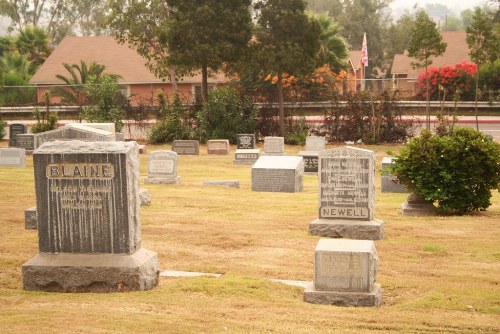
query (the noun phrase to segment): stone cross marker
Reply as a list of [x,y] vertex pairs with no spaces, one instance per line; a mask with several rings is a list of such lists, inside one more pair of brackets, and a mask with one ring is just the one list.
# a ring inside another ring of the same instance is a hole
[[207,154],[221,155],[225,155],[229,154],[230,150],[230,145],[229,140],[217,139],[215,140],[208,140],[207,145]]
[[180,183],[180,177],[177,176],[177,153],[172,151],[154,151],[149,155],[148,172],[148,178],[145,179],[145,183],[157,183],[172,184],[176,184]]
[[264,149],[265,155],[275,156],[279,156],[284,155],[285,148],[284,143],[284,137],[265,137],[264,140]]
[[310,234],[328,237],[339,237],[357,239],[379,240],[383,238],[383,222],[374,218],[375,200],[375,152],[363,149],[350,147],[345,147],[319,152],[319,175],[318,185],[319,199],[318,203],[319,209],[319,218],[311,222],[309,230]]
[[237,149],[255,149],[255,135],[253,134],[238,134],[237,137]]
[[17,135],[22,134],[26,134],[27,130],[26,125],[22,124],[11,124],[9,127],[9,146],[12,147],[17,147]]
[[141,230],[138,192],[139,186],[139,166],[137,142],[108,142],[52,141],[44,144],[34,152],[35,187],[36,191],[39,249],[40,253],[22,266],[24,289],[31,290],[78,292],[92,291],[99,292],[152,289],[158,282],[158,261],[156,253],[141,247]]
[[320,304],[332,304],[340,306],[380,306],[382,291],[380,285],[375,283],[378,266],[378,257],[374,242],[370,240],[324,239],[320,239],[315,250],[314,263],[314,278],[313,285],[305,289],[304,300],[308,302]]

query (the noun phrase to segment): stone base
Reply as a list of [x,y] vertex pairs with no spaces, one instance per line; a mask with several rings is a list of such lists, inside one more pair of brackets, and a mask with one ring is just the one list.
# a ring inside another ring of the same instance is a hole
[[233,164],[240,165],[252,165],[258,160],[256,159],[235,159],[234,161],[233,159]]
[[181,177],[178,176],[174,178],[145,178],[144,181],[145,184],[180,184],[181,180]]
[[25,210],[25,229],[37,229],[37,207],[35,206]]
[[410,203],[406,202],[402,204],[401,205],[401,209],[402,215],[407,216],[431,216],[435,215],[435,208],[432,204],[422,205],[408,204]]
[[206,186],[219,186],[231,188],[240,188],[240,182],[237,180],[206,180],[208,181],[203,181],[203,185]]
[[365,221],[342,219],[325,219],[317,218],[310,223],[309,228],[309,234],[317,236],[333,238],[342,238],[364,240],[380,240],[384,238],[384,230],[383,221],[376,219]]
[[382,289],[380,285],[376,283],[374,286],[373,291],[369,292],[354,292],[332,291],[318,291],[314,290],[312,283],[305,290],[303,299],[307,302],[316,304],[333,305],[347,307],[380,307],[382,300]]
[[263,152],[265,153],[261,155],[270,156],[284,156],[285,154],[285,152],[269,152],[271,153]]
[[22,265],[23,289],[31,291],[64,292],[111,292],[126,291],[149,290],[158,285],[159,279],[159,262],[156,253],[142,248],[131,255],[121,254],[76,254],[62,253],[56,254],[40,253]]

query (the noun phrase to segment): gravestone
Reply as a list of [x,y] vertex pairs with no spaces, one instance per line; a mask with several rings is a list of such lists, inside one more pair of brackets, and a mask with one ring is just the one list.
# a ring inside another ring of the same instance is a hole
[[149,206],[151,203],[151,194],[149,190],[148,189],[140,188],[138,193],[139,197],[140,206]]
[[380,284],[375,283],[378,267],[378,257],[374,242],[370,240],[324,239],[320,239],[315,250],[314,263],[314,279],[313,284],[307,287],[304,293],[304,301],[319,304],[325,304],[349,307],[361,307],[380,306],[382,299],[382,290]]
[[237,149],[255,149],[255,135],[253,134],[238,134],[237,137]]
[[237,149],[235,152],[235,159],[233,160],[233,164],[252,165],[259,159],[260,155],[260,149]]
[[393,193],[406,193],[408,192],[406,187],[398,182],[396,177],[392,175],[389,170],[394,164],[394,159],[391,157],[384,157],[382,161],[381,186],[381,192],[386,193],[384,192]]
[[303,160],[301,157],[291,156],[261,156],[252,167],[252,191],[273,192],[301,192],[303,188]]
[[318,188],[319,196],[319,217],[312,222],[309,227],[309,234],[325,237],[374,240],[383,239],[384,235],[383,222],[374,218],[375,200],[375,152],[368,150],[350,147],[344,147],[320,152],[319,157]]
[[0,148],[0,166],[5,167],[25,167],[26,160],[25,155],[26,157],[25,149],[21,148]]
[[410,193],[407,198],[407,201],[401,204],[401,209],[402,215],[407,216],[430,216],[435,215],[436,209],[433,204],[433,201],[427,200],[420,195],[414,193]]
[[176,152],[179,155],[199,155],[199,142],[196,140],[174,140],[172,144],[172,151]]
[[19,148],[24,148],[26,153],[27,154],[32,154],[35,148],[35,143],[34,134],[18,134],[16,137],[16,146]]
[[207,181],[203,181],[203,185],[206,186],[218,186],[230,188],[240,188],[240,184],[238,180],[205,180]]
[[17,137],[17,135],[22,134],[26,134],[27,130],[26,125],[17,123],[15,124],[11,124],[9,127],[9,147],[16,147],[18,146],[16,141]]
[[314,136],[307,136],[306,139],[306,147],[305,151],[299,151],[298,155],[303,157],[304,161],[304,173],[311,175],[318,175],[318,168],[319,152],[325,150],[326,141],[324,137]]
[[177,153],[172,151],[161,150],[163,151],[154,151],[149,155],[148,170],[148,177],[143,181],[146,183],[177,184],[179,184],[181,179],[177,174]]
[[216,140],[208,140],[207,145],[207,154],[220,155],[225,155],[229,154],[230,150],[230,145],[229,140],[226,140],[218,139]]
[[43,143],[56,140],[72,140],[95,141],[115,141],[115,133],[87,126],[85,124],[73,123],[61,128],[36,134],[35,133],[34,139],[35,149],[41,146]]
[[137,142],[106,142],[54,141],[45,143],[33,153],[37,210],[39,253],[22,266],[23,284],[25,290],[34,290],[68,292],[104,292],[153,289],[158,283],[159,266],[157,253],[141,248],[141,230],[138,192],[139,186],[139,163]]
[[25,210],[25,229],[37,229],[37,213],[36,206],[35,206]]
[[284,155],[285,150],[284,141],[284,137],[265,137],[264,140],[264,154],[270,156],[280,156]]

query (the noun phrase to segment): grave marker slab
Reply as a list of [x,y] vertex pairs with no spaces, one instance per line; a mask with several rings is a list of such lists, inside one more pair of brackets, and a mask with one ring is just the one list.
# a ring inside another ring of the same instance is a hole
[[407,188],[403,185],[397,182],[397,178],[395,176],[391,175],[388,169],[394,165],[394,159],[391,157],[384,157],[382,161],[381,190],[384,194],[385,192],[392,193],[406,193],[408,192]]
[[107,142],[54,141],[45,143],[33,153],[36,192],[39,250],[39,254],[27,262],[22,267],[24,289],[31,290],[70,292],[103,292],[151,289],[158,284],[159,265],[156,253],[141,247],[141,232],[138,188],[139,190],[139,163],[137,142]]
[[375,152],[363,149],[350,147],[344,147],[320,152],[319,157],[318,191],[319,195],[319,218],[314,220],[309,227],[309,234],[326,237],[376,240],[383,239],[384,234],[382,221],[374,218],[375,200],[375,187],[374,183],[375,177]]
[[237,149],[255,149],[255,135],[253,134],[238,134],[237,137]]
[[238,180],[205,180],[207,181],[203,181],[203,185],[208,186],[218,186],[230,188],[240,188],[240,184]]
[[315,250],[314,265],[314,280],[312,285],[307,288],[304,293],[304,300],[311,303],[322,304],[331,304],[341,306],[381,306],[381,286],[375,282],[378,269],[378,257],[374,242],[370,240],[324,239],[320,239]]
[[34,151],[35,147],[35,143],[34,134],[18,134],[16,137],[16,143],[17,147],[22,148],[24,148],[27,154],[31,154]]
[[235,153],[235,159],[233,160],[233,164],[239,164],[252,165],[259,159],[260,155],[260,149],[237,149]]
[[325,137],[319,136],[307,136],[306,139],[306,144],[305,151],[315,151],[317,152],[325,150],[326,142],[326,141]]
[[265,137],[264,140],[264,149],[265,155],[274,156],[280,156],[284,155],[285,150],[284,141],[284,137]]
[[181,178],[177,176],[178,165],[177,160],[177,153],[172,151],[160,150],[162,151],[154,151],[149,155],[148,170],[148,176],[144,182],[147,183],[176,184],[180,183]]
[[207,145],[207,154],[220,155],[225,155],[229,154],[230,150],[230,145],[229,140],[218,139],[216,140],[208,140]]
[[199,142],[196,140],[174,140],[172,144],[172,151],[176,152],[179,155],[199,155]]
[[26,157],[25,149],[21,148],[0,148],[0,166],[7,167],[25,167],[26,160],[25,155]]
[[301,192],[303,188],[303,160],[301,157],[287,156],[261,156],[252,167],[252,191],[273,192]]
[[25,134],[27,133],[27,129],[26,125],[18,123],[14,124],[9,125],[9,147],[18,147],[17,143],[16,138],[17,140],[17,135],[21,134]]
[[307,136],[306,139],[306,151],[299,151],[298,155],[303,157],[304,161],[304,173],[310,175],[318,175],[319,152],[325,150],[326,141],[324,137],[316,136]]

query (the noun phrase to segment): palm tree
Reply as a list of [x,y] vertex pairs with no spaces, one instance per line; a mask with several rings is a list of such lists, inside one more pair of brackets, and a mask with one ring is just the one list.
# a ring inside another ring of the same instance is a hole
[[21,86],[28,86],[32,73],[33,67],[26,55],[22,55],[17,52],[6,52],[0,59],[0,76],[1,80],[0,85],[2,92],[0,95],[0,104],[19,104],[32,103],[34,102],[35,90],[32,88],[18,87]]
[[98,64],[93,62],[88,66],[82,59],[79,64],[81,65],[75,64],[70,65],[66,63],[62,64],[69,74],[69,76],[65,76],[59,74],[55,76],[64,83],[64,86],[60,86],[53,89],[53,95],[62,97],[62,102],[80,106],[80,107],[88,103],[89,98],[85,90],[84,86],[88,81],[91,76],[99,78],[105,69],[105,65]]
[[28,27],[22,30],[21,30],[15,41],[15,45],[17,49],[20,53],[28,56],[28,58],[35,68],[35,70],[44,62],[51,53],[51,49],[49,45],[49,41],[47,33],[43,29],[36,27]]
[[341,35],[342,28],[336,23],[334,22],[332,18],[325,14],[319,15],[314,17],[319,23],[321,28],[320,41],[320,49],[319,58],[321,65],[328,64],[333,71],[338,73],[341,70],[346,68],[348,56],[348,48],[347,43]]

